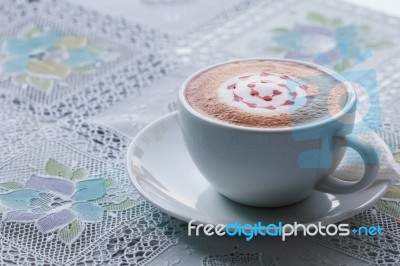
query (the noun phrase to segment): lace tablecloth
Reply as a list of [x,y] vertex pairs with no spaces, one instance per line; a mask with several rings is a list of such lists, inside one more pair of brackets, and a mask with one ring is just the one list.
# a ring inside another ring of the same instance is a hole
[[[159,211],[137,194],[125,170],[124,161],[127,146],[136,133],[148,123],[166,113],[176,110],[176,96],[179,86],[187,75],[203,66],[233,58],[270,56],[302,59],[325,65],[341,72],[374,69],[379,87],[379,99],[374,96],[380,107],[381,123],[378,128],[373,120],[365,120],[382,137],[400,162],[400,121],[398,117],[400,92],[400,59],[399,55],[400,19],[341,2],[316,0],[298,2],[293,0],[273,1],[242,0],[227,1],[173,0],[133,0],[127,8],[116,1],[96,1],[95,5],[108,14],[54,0],[50,1],[0,1],[0,72],[0,208],[2,218],[0,229],[0,264],[50,264],[61,265],[90,264],[125,265],[321,265],[400,264],[400,189],[396,186],[372,208],[347,220],[352,225],[380,225],[386,229],[384,237],[297,237],[285,242],[275,238],[248,241],[221,237],[187,237],[186,224]],[[121,12],[130,19],[116,18]]]

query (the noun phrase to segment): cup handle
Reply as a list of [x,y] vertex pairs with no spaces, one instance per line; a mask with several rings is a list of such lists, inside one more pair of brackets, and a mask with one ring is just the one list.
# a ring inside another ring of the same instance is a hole
[[342,136],[338,136],[334,137],[334,143],[336,143],[337,147],[350,147],[357,151],[361,156],[364,162],[365,170],[363,177],[358,181],[354,182],[341,180],[330,175],[318,182],[315,188],[317,190],[323,192],[339,194],[345,194],[353,192],[364,189],[374,182],[377,176],[379,169],[379,162],[378,155],[376,151],[373,147],[369,145],[365,142],[360,140],[353,134]]

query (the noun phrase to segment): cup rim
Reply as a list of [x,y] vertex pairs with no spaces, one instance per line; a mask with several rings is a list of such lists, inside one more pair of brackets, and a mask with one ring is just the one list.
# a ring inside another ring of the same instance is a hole
[[[208,122],[212,124],[224,127],[243,131],[264,132],[289,132],[307,129],[314,127],[318,127],[338,120],[344,116],[349,114],[348,112],[354,105],[357,98],[354,87],[345,78],[335,71],[319,65],[301,60],[260,57],[262,58],[248,58],[231,60],[205,67],[192,74],[187,78],[180,87],[178,99],[183,107],[193,115],[200,119]],[[349,98],[342,110],[333,116],[328,116],[323,119],[301,125],[285,127],[255,127],[232,124],[221,120],[211,118],[195,110],[187,101],[184,93],[187,85],[192,79],[203,72],[219,66],[231,63],[239,62],[254,61],[252,60],[265,61],[270,61],[291,62],[311,67],[320,70],[325,73],[330,75],[337,80],[343,82],[346,86],[346,90]]]

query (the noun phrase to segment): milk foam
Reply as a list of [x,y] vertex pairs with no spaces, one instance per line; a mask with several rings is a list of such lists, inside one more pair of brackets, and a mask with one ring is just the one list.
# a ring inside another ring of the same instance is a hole
[[254,127],[290,127],[324,119],[335,115],[344,107],[348,99],[346,85],[332,76],[318,69],[298,63],[268,60],[246,60],[220,65],[206,70],[195,76],[186,86],[185,95],[187,102],[198,112],[211,118],[233,124]]
[[307,102],[311,101],[311,92],[307,85],[303,84],[299,81],[285,75],[281,75],[274,73],[269,73],[264,71],[259,73],[244,73],[229,79],[221,84],[217,89],[220,100],[231,106],[248,113],[259,114],[266,114],[271,115],[275,114],[292,112],[304,106]]

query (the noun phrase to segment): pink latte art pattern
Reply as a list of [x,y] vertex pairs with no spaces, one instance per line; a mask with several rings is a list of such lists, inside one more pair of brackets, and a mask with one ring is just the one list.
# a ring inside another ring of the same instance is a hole
[[331,117],[341,111],[348,99],[345,84],[319,69],[299,63],[275,60],[261,60],[248,59],[219,65],[209,68],[194,76],[188,83],[184,92],[186,100],[194,110],[207,117],[232,124],[250,127],[264,127],[268,128],[291,127]]
[[262,114],[272,114],[293,111],[307,104],[312,98],[314,93],[309,86],[301,84],[294,79],[286,75],[281,75],[264,71],[260,73],[246,73],[228,80],[221,85],[218,89],[218,93],[221,100],[230,105],[247,112]]

